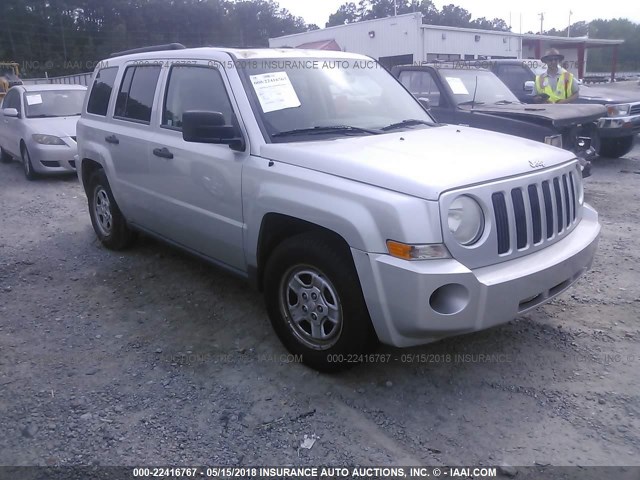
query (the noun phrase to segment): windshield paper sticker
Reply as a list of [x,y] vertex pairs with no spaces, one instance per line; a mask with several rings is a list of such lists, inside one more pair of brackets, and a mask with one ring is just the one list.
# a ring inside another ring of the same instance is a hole
[[42,98],[40,94],[37,94],[33,95],[27,95],[26,98],[27,103],[29,106],[34,105],[42,104],[43,102]]
[[445,77],[454,94],[459,95],[468,95],[469,93],[461,79],[457,77]]
[[251,75],[250,78],[264,114],[267,113],[288,108],[299,107],[301,104],[286,72],[275,72],[256,75]]

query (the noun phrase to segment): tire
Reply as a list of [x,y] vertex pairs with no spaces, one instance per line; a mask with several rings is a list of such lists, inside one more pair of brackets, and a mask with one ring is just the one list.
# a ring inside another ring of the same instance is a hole
[[623,156],[631,151],[634,145],[634,136],[626,136],[628,137],[610,138],[600,138],[600,142],[599,155],[603,157],[612,158],[618,158]]
[[111,191],[109,183],[105,173],[103,169],[97,169],[90,177],[87,190],[89,212],[94,230],[98,238],[105,247],[112,250],[123,250],[130,246],[135,240],[135,233],[130,229],[115,200]]
[[24,144],[21,148],[21,153],[23,169],[25,176],[27,180],[32,181],[37,178],[37,173],[33,170],[33,166],[30,155],[26,146]]
[[3,163],[11,163],[13,159],[11,155],[5,150],[1,147],[0,148],[0,162]]
[[[347,248],[321,233],[313,232],[289,238],[277,246],[267,261],[264,274],[264,293],[267,310],[272,325],[282,343],[293,355],[300,356],[306,365],[323,372],[335,372],[352,366],[357,356],[373,351],[378,343],[368,312],[352,258]],[[292,319],[294,315],[299,318],[297,322]]]

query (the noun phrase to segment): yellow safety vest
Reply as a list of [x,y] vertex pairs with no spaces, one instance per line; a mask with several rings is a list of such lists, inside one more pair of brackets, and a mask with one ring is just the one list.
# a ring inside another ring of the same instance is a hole
[[549,96],[548,101],[552,103],[555,103],[562,99],[565,99],[571,96],[573,79],[573,75],[569,72],[565,71],[559,76],[555,90],[552,89],[547,74],[536,76],[535,86],[536,84],[536,92],[539,94],[544,93]]

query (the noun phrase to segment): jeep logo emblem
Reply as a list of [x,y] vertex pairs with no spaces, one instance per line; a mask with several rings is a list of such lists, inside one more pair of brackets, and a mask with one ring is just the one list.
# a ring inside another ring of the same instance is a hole
[[529,161],[529,164],[531,168],[542,168],[545,166],[543,161],[541,160],[538,160],[534,161]]

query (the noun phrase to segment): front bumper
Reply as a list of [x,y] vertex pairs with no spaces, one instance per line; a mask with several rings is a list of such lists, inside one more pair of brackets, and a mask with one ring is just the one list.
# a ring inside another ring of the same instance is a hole
[[619,117],[603,117],[598,122],[598,132],[601,138],[615,138],[624,137],[640,133],[640,115],[629,115],[631,116]]
[[448,336],[480,330],[510,321],[518,315],[551,299],[573,284],[591,266],[597,247],[600,229],[597,212],[585,204],[581,221],[569,235],[555,244],[526,256],[494,265],[471,270],[454,259],[432,260],[413,262],[401,260],[385,254],[372,254],[352,249],[354,259],[369,312],[375,329],[382,343],[402,347],[428,343]]
[[32,141],[27,145],[32,162],[33,169],[38,173],[44,174],[49,173],[55,173],[76,172],[75,157],[77,153],[77,145],[70,139],[64,138],[63,140],[69,144],[65,145],[43,145]]

